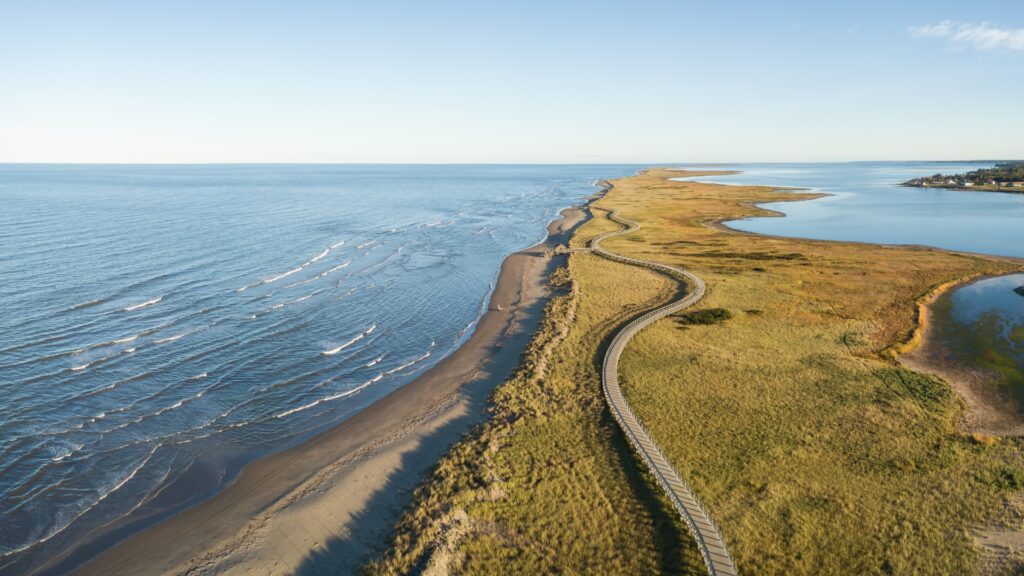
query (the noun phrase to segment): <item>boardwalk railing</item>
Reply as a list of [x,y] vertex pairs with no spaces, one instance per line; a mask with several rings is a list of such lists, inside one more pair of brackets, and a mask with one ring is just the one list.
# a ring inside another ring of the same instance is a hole
[[602,382],[605,398],[615,419],[625,434],[629,442],[653,475],[687,525],[697,544],[709,573],[713,576],[734,576],[738,574],[721,532],[693,491],[681,478],[631,409],[624,397],[618,382],[617,367],[620,356],[626,345],[635,334],[656,321],[696,303],[704,296],[705,284],[701,278],[683,269],[655,262],[626,257],[606,251],[599,245],[602,240],[636,231],[640,228],[640,224],[619,217],[616,210],[608,217],[626,227],[621,230],[605,233],[591,240],[590,247],[592,252],[610,260],[653,269],[684,280],[693,288],[685,297],[653,310],[630,322],[615,335],[605,355],[602,371]]

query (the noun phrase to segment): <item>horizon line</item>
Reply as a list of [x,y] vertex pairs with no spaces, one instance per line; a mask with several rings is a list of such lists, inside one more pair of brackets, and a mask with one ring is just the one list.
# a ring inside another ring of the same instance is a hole
[[606,165],[635,165],[654,166],[687,164],[694,166],[720,166],[744,164],[834,164],[910,162],[917,163],[987,163],[1024,161],[1024,158],[980,158],[934,159],[909,158],[907,159],[859,159],[837,160],[750,160],[728,161],[620,161],[538,162],[398,162],[378,161],[366,162],[326,161],[165,161],[115,161],[93,162],[59,161],[0,161],[0,166],[198,166],[323,166],[342,165],[355,166],[359,165],[394,166],[511,166]]

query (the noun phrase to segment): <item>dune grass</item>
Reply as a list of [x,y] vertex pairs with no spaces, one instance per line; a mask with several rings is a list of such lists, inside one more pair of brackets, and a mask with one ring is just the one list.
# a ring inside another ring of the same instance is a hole
[[[617,226],[602,211],[618,209],[623,217],[642,223],[641,231],[604,241],[606,250],[690,268],[708,283],[707,297],[687,315],[665,319],[635,337],[620,361],[622,388],[635,411],[722,528],[740,570],[748,574],[898,573],[971,573],[979,564],[970,530],[999,520],[1008,498],[1021,491],[1024,467],[1018,440],[976,439],[957,430],[964,405],[945,382],[901,368],[892,352],[913,336],[917,316],[916,301],[943,284],[962,278],[1008,271],[1012,265],[943,251],[759,237],[723,230],[716,221],[763,213],[751,203],[798,199],[803,195],[760,187],[736,187],[670,181],[678,172],[656,170],[614,182],[615,188],[594,206],[597,217],[578,230],[572,246]],[[517,376],[495,392],[492,419],[443,459],[397,528],[394,547],[367,567],[370,573],[391,574],[425,570],[436,573],[694,573],[703,569],[685,531],[625,445],[601,398],[598,367],[608,336],[627,319],[672,297],[676,284],[651,272],[576,252],[570,259],[571,290],[551,302],[549,313]]]
[[[700,558],[667,502],[638,468],[604,407],[597,369],[598,353],[612,329],[633,315],[669,298],[676,289],[675,283],[653,273],[608,262],[590,254],[576,254],[570,262],[571,275],[594,279],[589,289],[601,291],[603,298],[580,298],[578,289],[564,287],[565,272],[555,273],[565,293],[550,301],[542,327],[524,356],[524,362],[517,375],[495,392],[490,420],[442,459],[430,480],[416,492],[415,505],[400,522],[394,544],[387,554],[365,568],[371,574],[402,574],[411,572],[484,574],[601,573],[611,574],[700,573]],[[626,274],[632,279],[627,285],[619,281]]]

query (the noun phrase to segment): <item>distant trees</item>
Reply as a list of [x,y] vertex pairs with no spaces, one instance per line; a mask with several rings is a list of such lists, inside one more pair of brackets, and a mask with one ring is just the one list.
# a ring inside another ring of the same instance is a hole
[[961,174],[946,175],[939,173],[926,177],[918,178],[902,183],[907,186],[959,188],[978,187],[998,188],[1003,187],[1024,187],[1024,161],[1000,162],[991,168],[985,168]]

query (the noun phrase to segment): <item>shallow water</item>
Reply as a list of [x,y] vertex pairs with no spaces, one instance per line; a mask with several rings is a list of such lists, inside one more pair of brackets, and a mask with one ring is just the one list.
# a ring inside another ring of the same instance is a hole
[[697,178],[701,181],[720,183],[802,187],[832,195],[812,201],[768,203],[762,206],[786,214],[786,218],[754,218],[728,223],[734,228],[755,233],[806,238],[898,244],[920,244],[955,250],[1024,257],[1024,194],[961,191],[900,187],[899,183],[916,177],[938,173],[959,173],[993,165],[989,163],[855,162],[849,163],[793,164],[753,164],[715,165],[712,169],[741,170],[741,174]]
[[0,388],[0,571],[17,571],[96,526],[129,512],[198,459],[241,462],[290,444],[341,419],[415,377],[460,345],[480,314],[504,256],[537,242],[559,210],[594,192],[596,179],[631,174],[636,166],[244,166],[1,166],[0,174]]
[[1020,401],[1024,399],[1024,298],[1013,289],[1024,285],[1024,273],[1005,276],[983,279],[957,288],[939,298],[933,308],[935,312],[932,328],[950,357],[957,362],[980,368],[994,377],[994,382]]

